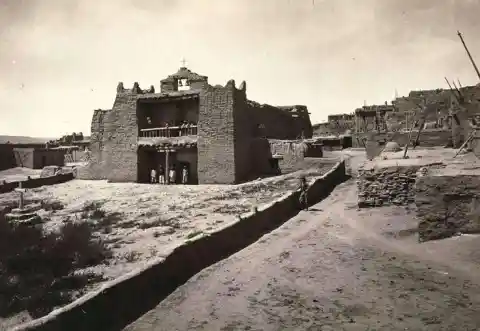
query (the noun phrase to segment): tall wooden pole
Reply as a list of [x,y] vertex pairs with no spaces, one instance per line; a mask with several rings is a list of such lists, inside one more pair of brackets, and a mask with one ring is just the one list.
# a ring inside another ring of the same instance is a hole
[[480,81],[480,72],[468,49],[464,40],[461,33],[458,30],[457,33],[464,47],[471,62],[476,72],[479,79]]

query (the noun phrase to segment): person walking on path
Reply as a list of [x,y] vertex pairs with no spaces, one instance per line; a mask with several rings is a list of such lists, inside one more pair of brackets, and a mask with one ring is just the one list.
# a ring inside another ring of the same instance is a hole
[[308,198],[307,194],[308,188],[308,184],[305,177],[303,175],[300,179],[300,188],[299,186],[300,194],[299,199],[300,205],[302,209],[308,210]]

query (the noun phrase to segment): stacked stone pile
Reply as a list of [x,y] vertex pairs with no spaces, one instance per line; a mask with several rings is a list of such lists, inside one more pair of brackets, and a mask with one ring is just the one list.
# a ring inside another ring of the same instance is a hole
[[358,192],[358,205],[360,208],[365,207],[372,207],[388,205],[407,205],[415,201],[415,192],[414,187],[417,176],[417,172],[420,167],[408,166],[410,167],[395,167],[378,169],[364,170],[360,170],[357,182]]
[[13,222],[17,225],[23,225],[32,226],[37,225],[42,223],[42,219],[36,212],[41,209],[41,204],[32,204],[21,208],[14,208],[11,212],[6,214],[5,217],[7,221]]

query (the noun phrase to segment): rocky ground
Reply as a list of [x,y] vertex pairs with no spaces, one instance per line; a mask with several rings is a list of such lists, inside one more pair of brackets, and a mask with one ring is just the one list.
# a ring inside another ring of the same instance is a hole
[[[393,206],[358,210],[357,205],[357,190],[354,179],[340,186],[325,200],[306,212],[302,212],[279,228],[233,256],[202,271],[168,297],[154,309],[126,328],[125,331],[158,330],[333,330],[480,330],[480,271],[479,236],[467,235],[419,244],[415,231],[418,221],[412,206]],[[357,157],[348,162],[354,169],[364,161]]]

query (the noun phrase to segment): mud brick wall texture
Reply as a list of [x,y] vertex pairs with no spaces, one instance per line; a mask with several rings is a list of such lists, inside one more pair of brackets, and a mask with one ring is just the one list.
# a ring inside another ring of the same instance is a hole
[[198,140],[197,144],[198,154],[198,175],[199,183],[206,184],[232,184],[236,182],[235,165],[235,146],[234,99],[235,88],[233,80],[224,87],[210,87],[202,91],[200,95],[198,132]]
[[263,153],[257,154],[257,152],[262,150],[262,143],[259,144],[252,135],[252,122],[248,109],[246,93],[246,83],[242,82],[239,87],[239,89],[234,89],[234,113],[235,151],[235,159],[236,181],[237,183],[246,181],[252,178],[256,178],[256,175],[262,172],[262,168],[257,167],[256,160],[267,162],[269,154],[267,150],[263,150]]
[[465,175],[433,176],[427,175],[418,177],[416,184],[416,192],[415,201],[417,209],[417,216],[420,220],[418,229],[419,233],[419,240],[426,241],[451,237],[457,233],[480,233],[480,175]]
[[113,182],[133,182],[137,181],[137,166],[138,160],[137,151],[138,129],[136,109],[137,107],[137,94],[130,90],[117,93],[112,109],[108,111],[99,110],[94,112],[92,120],[92,131],[90,148],[91,152],[91,161],[89,165],[79,169],[78,176],[79,179],[107,179]]
[[131,92],[117,94],[112,110],[106,113],[104,119],[103,147],[106,155],[107,171],[107,179],[113,182],[132,182],[137,180],[137,151],[138,129],[136,108],[137,102],[137,95]]
[[77,178],[82,179],[107,179],[107,166],[106,168],[103,149],[104,143],[103,144],[104,135],[104,118],[108,111],[99,109],[95,110],[92,118],[91,129],[90,143],[89,147],[90,151],[90,164],[87,166],[78,168]]
[[357,180],[358,194],[358,205],[360,208],[369,207],[374,207],[388,205],[407,205],[415,201],[415,188],[416,173],[420,167],[397,167],[393,168],[387,168],[376,170],[363,170],[359,171],[359,176]]

